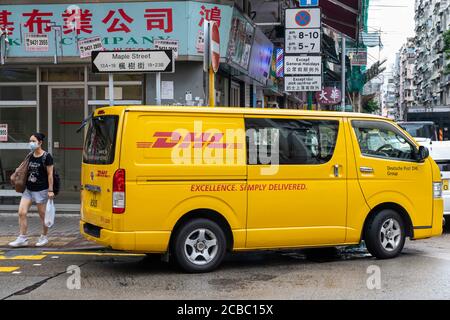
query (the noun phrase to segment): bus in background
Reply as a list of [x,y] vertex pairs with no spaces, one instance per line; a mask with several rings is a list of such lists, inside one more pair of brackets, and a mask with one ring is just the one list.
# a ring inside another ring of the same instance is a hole
[[449,188],[450,174],[450,141],[441,141],[439,140],[436,127],[434,123],[429,121],[424,121],[422,122],[400,122],[397,124],[410,134],[419,144],[427,147],[430,151],[430,155],[440,168],[443,182],[444,213],[444,216],[450,225],[450,192]]

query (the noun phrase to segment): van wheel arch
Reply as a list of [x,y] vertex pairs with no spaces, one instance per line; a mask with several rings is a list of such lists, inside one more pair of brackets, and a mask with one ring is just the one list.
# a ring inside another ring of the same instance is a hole
[[361,236],[361,240],[364,240],[365,235],[368,224],[373,218],[377,214],[383,210],[388,209],[396,211],[401,217],[403,221],[406,230],[406,237],[414,238],[414,231],[412,221],[407,211],[401,206],[395,203],[383,203],[378,205],[371,210],[367,216],[365,220],[364,225]]
[[169,244],[169,248],[173,246],[174,236],[182,226],[193,219],[202,218],[210,220],[218,224],[221,228],[225,234],[226,240],[226,251],[232,251],[234,244],[234,240],[230,225],[223,215],[214,210],[210,209],[195,209],[185,214],[179,219],[175,225],[172,230]]

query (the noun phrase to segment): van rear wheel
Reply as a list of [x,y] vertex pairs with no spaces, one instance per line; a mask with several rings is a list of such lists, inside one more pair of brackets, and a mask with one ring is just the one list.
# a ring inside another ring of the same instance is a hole
[[404,223],[400,215],[394,210],[387,209],[381,211],[373,217],[368,222],[365,232],[365,240],[366,246],[371,255],[379,259],[389,259],[398,256],[401,252],[404,246],[406,235]]
[[184,270],[191,273],[209,272],[217,268],[222,262],[226,252],[226,240],[224,232],[218,224],[210,220],[200,218],[189,221],[179,228],[175,235],[172,247],[172,251],[177,264]]

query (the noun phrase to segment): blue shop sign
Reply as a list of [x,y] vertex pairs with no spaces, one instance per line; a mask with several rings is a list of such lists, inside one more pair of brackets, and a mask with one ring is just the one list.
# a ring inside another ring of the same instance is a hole
[[[55,43],[62,48],[62,56],[80,56],[78,45],[78,40],[94,37],[101,37],[104,50],[152,49],[154,40],[160,39],[169,40],[178,40],[179,46],[179,55],[202,56],[203,21],[208,20],[218,22],[221,40],[221,56],[226,57],[233,8],[230,6],[191,1],[168,1],[166,2],[143,2],[74,4],[28,5],[0,5],[0,29],[8,33],[8,57],[40,57],[53,56],[55,52]],[[26,34],[48,34],[48,51],[42,52],[32,52],[26,51],[24,43]]]

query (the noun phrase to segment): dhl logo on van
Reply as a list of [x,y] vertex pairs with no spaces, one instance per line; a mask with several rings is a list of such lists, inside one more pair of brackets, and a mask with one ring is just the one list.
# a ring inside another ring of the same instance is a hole
[[239,149],[243,148],[243,143],[229,143],[223,142],[225,134],[221,133],[207,133],[209,132],[196,133],[190,132],[184,135],[177,132],[155,132],[153,137],[157,139],[153,142],[137,142],[137,148],[153,148],[158,149],[173,148],[176,146],[179,148],[191,148],[189,147],[197,148],[226,149],[230,148],[233,149]]

